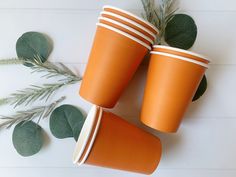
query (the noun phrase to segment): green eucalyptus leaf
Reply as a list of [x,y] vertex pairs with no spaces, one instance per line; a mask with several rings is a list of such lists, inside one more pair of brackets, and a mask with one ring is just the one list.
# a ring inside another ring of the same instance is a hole
[[193,101],[195,101],[201,97],[205,92],[207,88],[207,80],[205,74],[201,81],[199,86],[192,100]]
[[[42,33],[36,32],[26,32],[17,40],[16,44],[16,48],[17,56],[26,60],[32,60],[36,57],[38,56],[40,58],[42,62],[45,62],[48,58],[52,50],[52,43],[49,38],[49,37]],[[26,64],[24,65],[29,66],[31,66],[32,65]]]
[[197,36],[197,27],[192,17],[189,16],[184,14],[175,14],[177,15],[173,15],[173,16],[169,22],[167,24],[165,31],[165,40],[170,46],[179,48],[188,50],[187,49],[191,48],[195,41]]
[[53,135],[57,138],[61,139],[70,137],[74,137],[75,140],[77,140],[85,120],[84,116],[78,108],[71,105],[62,105],[54,110],[51,115],[50,118],[50,129]]
[[22,121],[24,122],[21,122],[15,126],[12,137],[13,144],[17,152],[21,155],[26,157],[27,156],[31,156],[39,152],[43,145],[43,137],[42,128],[37,124],[32,121],[26,121],[28,122]]

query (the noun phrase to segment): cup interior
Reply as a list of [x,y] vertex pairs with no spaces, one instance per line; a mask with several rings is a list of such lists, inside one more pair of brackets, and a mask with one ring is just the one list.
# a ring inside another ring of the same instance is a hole
[[95,24],[100,27],[102,27],[110,30],[115,32],[128,38],[140,44],[149,50],[151,50],[151,46],[146,44],[146,43],[137,38],[136,38],[133,36],[118,29],[108,25],[100,23]]
[[106,11],[112,12],[125,17],[134,21],[136,21],[136,22],[146,26],[148,29],[152,30],[155,34],[159,33],[158,29],[155,26],[141,18],[129,12],[119,8],[112,6],[108,5],[104,5],[106,6],[103,6],[103,10]]
[[140,32],[126,25],[111,19],[104,17],[99,17],[99,22],[113,27],[125,32],[137,38],[138,38],[144,42],[148,44],[152,44],[155,42],[147,36]]
[[99,112],[99,107],[98,107],[94,105],[90,110],[83,126],[81,132],[77,141],[75,151],[74,149],[73,159],[73,163],[78,163],[83,153],[90,136],[92,131],[92,129]]
[[198,61],[188,58],[172,54],[162,52],[152,51],[149,53],[156,55],[160,55],[169,57],[173,59],[176,59],[181,60],[187,62],[193,63],[197,65],[199,65],[206,68],[209,68],[209,65],[205,63]]
[[116,21],[120,22],[138,30],[141,32],[146,33],[146,35],[148,35],[155,39],[156,39],[157,36],[155,34],[145,27],[134,21],[127,18],[111,12],[103,11],[99,14],[103,17],[106,17]]
[[166,53],[178,55],[188,58],[193,59],[207,64],[211,61],[208,58],[202,55],[189,51],[173,47],[161,45],[154,45],[153,47],[153,51],[156,51]]

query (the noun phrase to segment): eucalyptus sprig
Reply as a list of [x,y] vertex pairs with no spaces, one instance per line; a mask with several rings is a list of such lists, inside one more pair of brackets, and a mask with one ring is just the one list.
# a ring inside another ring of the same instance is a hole
[[158,1],[158,5],[156,5],[155,0],[141,0],[142,2],[145,13],[142,14],[144,18],[155,26],[159,29],[159,34],[158,34],[156,43],[159,44],[160,44],[162,39],[165,34],[165,29],[167,25],[167,24],[171,19],[172,18],[174,13],[179,9],[175,7],[176,5],[176,1],[174,0],[160,0]]
[[61,98],[54,102],[49,105],[44,106],[40,106],[29,109],[30,110],[20,111],[16,112],[16,114],[12,116],[0,116],[0,120],[2,120],[2,123],[0,123],[0,128],[7,127],[5,128],[10,128],[12,125],[17,124],[23,121],[27,122],[30,121],[34,120],[34,119],[38,118],[38,122],[43,118],[45,118],[49,116],[56,106],[60,103],[65,100],[66,97],[65,96],[61,97]]
[[[42,86],[32,85],[30,87],[20,90],[17,91],[6,98],[0,99],[0,105],[10,104],[15,106],[16,107],[23,104],[27,105],[34,102],[38,100],[43,100],[47,101],[54,92],[63,87],[66,86],[79,82],[82,78],[73,73],[68,67],[61,63],[57,65],[53,63],[49,62],[42,63],[40,57],[35,57],[34,60],[13,59],[19,63],[22,62],[31,65],[32,73],[42,73],[44,74],[40,77],[44,77],[48,79],[54,77],[60,77],[60,79],[57,83],[43,84]],[[10,64],[12,59],[8,59]],[[0,62],[1,64],[1,59]]]

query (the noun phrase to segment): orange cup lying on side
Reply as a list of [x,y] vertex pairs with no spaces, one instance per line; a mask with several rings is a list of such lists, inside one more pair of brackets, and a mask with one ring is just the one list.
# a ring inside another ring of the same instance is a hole
[[160,139],[149,133],[131,124],[119,117],[109,112],[103,111],[100,107],[93,106],[88,116],[82,129],[79,137],[77,143],[74,153],[73,158],[74,163],[80,165],[84,163],[86,164],[116,169],[146,174],[150,174],[154,172],[158,165],[161,157],[161,152],[162,152]]
[[130,27],[140,32],[148,37],[153,40],[155,40],[157,36],[157,34],[155,34],[148,29],[141,25],[129,19],[124,17],[111,12],[102,11],[100,14],[103,18],[104,17],[114,20]]
[[146,44],[151,46],[154,42],[154,38],[153,40],[151,39],[147,36],[146,36],[140,32],[128,26],[114,20],[104,17],[99,17],[98,20],[99,18],[99,23],[105,24],[111,26],[124,32],[129,34],[142,41],[146,43]]
[[122,31],[107,25],[99,23],[97,25],[97,29],[88,62],[80,89],[79,93],[83,98],[92,103],[102,107],[110,108],[114,107],[117,102],[123,91],[126,87],[133,76],[144,57],[151,48],[151,47],[142,41]]
[[206,57],[202,55],[196,53],[181,49],[173,47],[161,45],[154,45],[153,47],[153,51],[162,52],[176,55],[192,59],[202,62],[207,64],[210,63],[210,60]]
[[208,66],[207,64],[194,60],[180,56],[175,55],[166,53],[151,51],[151,57],[147,77],[146,85],[143,99],[143,103],[141,113],[141,121],[148,126],[160,131],[165,132],[176,132],[180,124],[186,110],[194,95],[205,72]]
[[155,34],[158,34],[158,30],[155,26],[141,18],[129,12],[119,8],[108,5],[105,5],[103,8],[104,11],[111,12],[119,15],[129,19],[137,23],[138,23],[151,31]]

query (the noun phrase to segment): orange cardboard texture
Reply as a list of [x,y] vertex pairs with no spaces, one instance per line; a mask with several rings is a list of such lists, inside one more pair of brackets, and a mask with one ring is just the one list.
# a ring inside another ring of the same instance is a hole
[[188,59],[186,57],[187,62],[179,58],[179,56],[168,54],[163,53],[161,54],[151,54],[151,57],[148,71],[146,84],[141,113],[141,121],[148,126],[160,131],[167,132],[176,132],[180,124],[184,114],[195,93],[204,74],[207,66],[205,63],[201,63],[197,61]]
[[149,133],[129,123],[118,116],[114,114],[109,112],[103,111],[102,114],[99,129],[92,147],[86,160],[85,159],[85,164],[87,164],[104,167],[134,172],[146,174],[150,174],[154,172],[158,165],[161,157],[161,152],[162,152],[160,139]]
[[89,59],[83,79],[80,89],[80,95],[85,99],[94,104],[98,105],[102,107],[110,108],[114,107],[117,102],[123,91],[126,87],[133,76],[144,57],[148,53],[148,48],[141,44],[128,37],[109,29],[105,28],[101,26],[97,26],[97,30],[95,36],[92,48],[90,54]]

